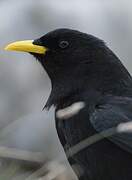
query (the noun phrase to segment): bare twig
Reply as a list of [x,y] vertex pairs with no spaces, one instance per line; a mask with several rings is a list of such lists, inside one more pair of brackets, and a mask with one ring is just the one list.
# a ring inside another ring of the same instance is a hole
[[19,148],[19,150],[15,148],[9,148],[0,146],[0,157],[4,158],[8,158],[21,160],[28,161],[36,163],[44,163],[44,154],[40,152],[32,152],[24,150],[20,150]]
[[83,140],[74,146],[69,149],[66,153],[67,154],[67,158],[72,156],[76,154],[87,147],[107,137],[109,137],[119,132],[116,131],[118,130],[116,129],[118,128],[114,127],[112,128],[111,128],[101,132],[102,133],[97,133],[89,137],[84,140]]
[[57,161],[51,161],[53,162],[49,162],[44,165],[39,169],[30,175],[26,180],[31,180],[36,178],[40,176],[42,176],[42,179],[45,180],[51,180],[55,178],[60,174],[62,174],[65,170],[66,172],[66,168],[62,163],[58,163]]

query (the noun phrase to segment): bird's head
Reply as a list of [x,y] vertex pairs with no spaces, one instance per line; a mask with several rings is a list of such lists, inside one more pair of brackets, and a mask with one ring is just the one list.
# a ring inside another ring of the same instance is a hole
[[[53,96],[60,97],[67,96],[71,93],[79,92],[88,89],[88,88],[101,90],[102,89],[111,89],[107,87],[112,85],[111,84],[117,83],[117,79],[122,77],[122,74],[129,76],[128,74],[118,59],[106,45],[103,41],[91,35],[86,34],[75,30],[65,29],[58,29],[53,31],[46,34],[38,39],[31,41],[21,41],[9,44],[6,48],[6,50],[12,50],[28,52],[32,54],[40,62],[47,72],[52,82],[52,86],[51,101],[55,101]],[[50,102],[50,104],[55,104],[55,102]]]
[[[104,45],[104,43],[100,40],[90,35],[85,34],[78,31],[67,29],[58,29],[51,32],[50,32],[36,40],[20,41],[9,44],[6,48],[6,50],[11,50],[28,52],[35,56],[44,67],[52,80],[53,79],[59,74],[63,71],[62,77],[65,73],[69,76],[69,80],[71,75],[72,78],[72,74],[74,72],[78,74],[77,68],[81,70],[80,64],[82,66],[87,64],[91,64],[93,60],[95,60],[96,59],[92,56],[95,56],[95,50],[97,54],[98,48]],[[70,72],[71,69],[72,73]]]

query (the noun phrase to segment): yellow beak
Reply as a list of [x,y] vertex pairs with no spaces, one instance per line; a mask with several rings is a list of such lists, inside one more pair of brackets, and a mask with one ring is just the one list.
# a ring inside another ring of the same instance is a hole
[[47,47],[46,49],[46,47],[33,44],[33,40],[24,40],[26,41],[21,41],[15,42],[10,44],[5,47],[5,50],[15,51],[19,51],[28,52],[40,54],[45,54],[48,49]]

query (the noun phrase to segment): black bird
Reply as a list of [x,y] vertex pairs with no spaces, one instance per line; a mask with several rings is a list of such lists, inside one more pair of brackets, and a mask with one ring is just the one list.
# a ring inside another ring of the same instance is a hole
[[[53,104],[55,107],[56,127],[60,141],[65,151],[84,139],[94,134],[118,125],[123,122],[132,122],[132,77],[115,54],[107,47],[103,41],[93,36],[75,30],[65,29],[57,29],[33,41],[23,41],[12,43],[5,48],[9,50],[25,51],[34,55],[42,65],[47,72],[51,80],[52,88],[51,93],[45,107],[50,108]],[[132,180],[132,133],[120,133],[104,139],[84,149],[69,159],[70,164],[75,163],[79,164],[83,171],[83,175],[78,179],[83,180]],[[71,115],[68,108],[72,107],[77,104],[81,105],[80,109],[76,109]]]

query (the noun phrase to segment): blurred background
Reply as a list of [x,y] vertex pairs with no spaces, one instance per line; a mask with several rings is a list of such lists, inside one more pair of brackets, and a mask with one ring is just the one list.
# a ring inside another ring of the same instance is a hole
[[[113,0],[109,1],[101,0],[66,0],[68,1],[60,0],[21,0],[0,0],[0,20],[1,24],[0,29],[0,147],[16,148],[19,150],[25,150],[33,152],[43,152],[45,160],[54,161],[60,157],[62,162],[66,162],[64,153],[58,139],[55,128],[54,121],[53,108],[48,112],[42,110],[49,95],[50,91],[50,82],[47,75],[39,63],[31,56],[25,53],[7,52],[3,50],[4,46],[12,41],[28,39],[35,39],[52,30],[58,28],[73,28],[96,36],[104,40],[107,44],[117,55],[128,69],[131,74],[132,72],[132,60],[131,62],[132,52],[131,48],[132,42],[132,2],[128,0]],[[0,179],[21,179],[26,179],[28,175],[30,175],[32,171],[28,171],[18,170],[14,164],[12,166],[12,159],[7,159],[1,159],[0,168],[2,169],[0,172]],[[71,170],[69,168],[70,175],[69,179],[76,179]],[[15,169],[12,174],[10,166]],[[27,175],[22,176],[25,171]],[[16,171],[19,172],[16,178]],[[10,175],[6,172],[11,172],[11,175]]]

